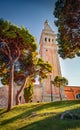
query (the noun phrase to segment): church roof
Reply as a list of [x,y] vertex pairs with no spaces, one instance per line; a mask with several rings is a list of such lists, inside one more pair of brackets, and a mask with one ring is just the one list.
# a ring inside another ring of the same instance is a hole
[[44,26],[43,31],[51,33],[55,33],[54,32],[50,26],[48,21],[47,19],[44,23]]

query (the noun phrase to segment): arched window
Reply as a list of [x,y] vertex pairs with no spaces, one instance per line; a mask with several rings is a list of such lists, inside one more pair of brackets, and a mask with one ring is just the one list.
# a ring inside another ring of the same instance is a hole
[[80,98],[80,93],[76,95],[76,99]]
[[45,36],[45,42],[47,42],[47,38]]
[[50,38],[48,40],[50,43]]

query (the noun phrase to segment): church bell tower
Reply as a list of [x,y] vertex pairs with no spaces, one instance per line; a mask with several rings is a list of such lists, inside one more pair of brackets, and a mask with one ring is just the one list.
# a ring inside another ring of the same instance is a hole
[[44,24],[44,27],[42,31],[40,39],[40,44],[39,42],[40,46],[40,52],[39,50],[40,55],[44,60],[45,61],[46,61],[51,64],[53,68],[52,73],[48,75],[47,79],[46,79],[41,83],[42,89],[42,101],[46,101],[44,102],[50,101],[57,100],[57,99],[59,96],[59,91],[57,87],[56,88],[51,84],[51,80],[54,80],[55,76],[61,75],[61,73],[59,61],[57,50],[56,37],[56,35],[50,26],[47,20],[46,20]]

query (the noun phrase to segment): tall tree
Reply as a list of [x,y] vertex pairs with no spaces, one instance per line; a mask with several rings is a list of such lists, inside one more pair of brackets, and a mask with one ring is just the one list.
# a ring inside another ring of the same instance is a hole
[[37,59],[36,55],[37,57],[37,53],[36,52],[32,52],[28,51],[29,52],[23,52],[22,56],[19,60],[16,67],[15,76],[14,80],[16,83],[16,84],[21,86],[19,90],[17,91],[16,98],[16,105],[20,104],[19,103],[19,97],[22,91],[25,87],[27,83],[27,82],[29,79],[29,77],[34,77],[35,79],[35,74],[34,76],[36,65]]
[[25,87],[27,83],[27,82],[29,79],[30,78],[34,80],[35,80],[36,76],[37,77],[40,79],[38,80],[42,79],[47,78],[47,74],[51,72],[52,70],[52,66],[48,63],[43,61],[43,59],[39,58],[38,58],[36,53],[31,53],[33,54],[29,56],[31,57],[27,57],[30,59],[23,60],[21,63],[21,71],[19,66],[19,68],[20,72],[16,74],[15,75],[15,81],[18,85],[18,82],[21,86],[21,87],[18,91],[16,97],[16,105],[20,104],[19,103],[19,97],[22,91]]
[[58,33],[57,38],[59,50],[58,51],[60,55],[63,59],[68,58],[74,58],[76,56],[80,56],[80,0],[57,0],[55,4],[54,16],[56,17],[55,25],[58,27]]
[[[7,78],[8,80],[9,89],[8,92],[8,110],[7,108],[8,112],[12,107],[13,105],[13,91],[14,75],[14,69],[15,65],[21,56],[22,52],[25,51],[29,50],[30,51],[34,52],[36,50],[36,46],[34,37],[28,32],[28,30],[23,27],[17,27],[17,26],[12,24],[8,21],[4,21],[3,19],[0,19],[0,67],[1,77],[9,77]],[[4,82],[3,80],[2,78],[2,82]]]
[[60,101],[61,99],[62,101],[61,91],[61,87],[65,87],[63,86],[68,85],[68,80],[64,77],[60,76],[56,76],[54,79],[54,81],[52,81],[52,84],[54,84],[54,86],[59,88]]
[[43,77],[45,78],[46,77],[48,72],[51,72],[52,68],[51,65],[50,65],[42,60],[43,59],[38,58],[36,50],[37,47],[36,46],[35,38],[23,27],[20,28],[14,25],[7,21],[0,19],[0,30],[1,28],[0,37],[0,75],[2,84],[7,84],[9,85],[8,100],[8,111],[12,108],[13,104],[13,87],[14,81],[17,85],[21,85],[20,89],[17,91],[16,98],[16,104],[20,103],[19,102],[19,97],[21,92],[24,88],[28,80],[28,77],[31,76],[35,78],[38,75],[43,78]]

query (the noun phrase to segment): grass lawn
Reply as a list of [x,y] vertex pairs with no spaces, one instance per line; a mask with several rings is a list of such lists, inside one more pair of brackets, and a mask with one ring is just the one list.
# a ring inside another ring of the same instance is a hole
[[47,103],[32,103],[16,106],[9,112],[6,112],[6,109],[0,109],[0,130],[80,130],[80,119],[76,120],[78,119],[72,120],[74,119],[69,119],[61,120],[59,116],[60,114],[61,113],[67,110],[70,110],[76,113],[80,116],[80,100],[77,100],[73,101],[59,101]]

